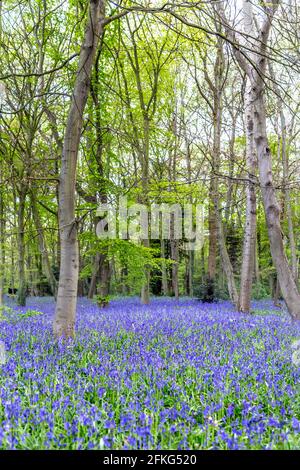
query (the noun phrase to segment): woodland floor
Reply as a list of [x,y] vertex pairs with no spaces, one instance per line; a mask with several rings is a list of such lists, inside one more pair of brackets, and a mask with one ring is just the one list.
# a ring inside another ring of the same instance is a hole
[[120,299],[113,301],[107,309],[101,310],[94,304],[84,299],[78,301],[77,336],[74,343],[58,344],[53,341],[51,326],[55,303],[50,299],[31,299],[26,308],[13,307],[1,313],[0,340],[4,342],[7,350],[7,362],[0,367],[0,448],[5,449],[109,449],[189,449],[300,448],[300,395],[299,391],[300,367],[293,364],[291,343],[300,337],[300,325],[291,322],[283,311],[274,308],[270,301],[254,301],[252,316],[238,316],[228,302],[204,304],[196,300],[153,299],[150,306],[141,306],[138,299]]

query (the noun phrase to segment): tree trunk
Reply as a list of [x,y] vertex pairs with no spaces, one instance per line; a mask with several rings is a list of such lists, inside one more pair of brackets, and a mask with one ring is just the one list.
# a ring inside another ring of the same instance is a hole
[[229,142],[229,174],[228,187],[226,197],[226,201],[224,215],[225,220],[224,233],[225,239],[227,238],[227,234],[230,226],[231,215],[233,195],[233,181],[232,179],[234,175],[235,159],[235,149],[236,127],[237,115],[232,112],[232,127],[231,134]]
[[[186,294],[191,297],[193,296],[193,284],[194,262],[194,258],[195,260],[194,254],[195,254],[193,250],[188,250],[187,255],[187,259],[186,274],[187,277],[186,282]],[[185,153],[186,157],[187,175],[188,180],[188,184],[191,185],[192,183],[192,175],[191,154],[190,143],[188,137],[186,123],[184,126],[184,131],[186,151]],[[190,192],[189,199],[189,203],[193,205],[193,197]]]
[[258,285],[260,282],[260,275],[259,256],[259,243],[258,238],[259,240],[259,235],[258,230],[256,230],[255,243],[255,264],[254,268],[255,280]]
[[[150,122],[148,114],[144,114],[144,124],[143,128],[144,132],[143,146],[142,167],[142,181],[143,189],[142,200],[142,204],[148,204],[148,190],[149,168],[149,150],[150,140],[149,142],[150,134]],[[146,263],[144,267],[145,280],[142,286],[141,291],[141,304],[149,304],[150,300],[150,268]],[[147,248],[151,247],[150,246],[149,238],[142,240],[142,245]]]
[[18,220],[18,244],[18,262],[19,280],[17,300],[17,304],[21,306],[26,306],[26,290],[25,267],[25,244],[24,240],[25,234],[25,205],[26,195],[27,189],[23,186],[21,186],[21,190],[19,192]]
[[[5,265],[5,229],[4,206],[4,192],[2,186],[0,189],[0,306],[4,305],[3,304],[4,288],[4,277],[5,273],[4,269]],[[1,183],[2,185],[2,180]]]
[[215,176],[215,172],[216,168],[214,162],[212,166],[210,185],[209,192],[209,220],[208,218],[209,226],[209,242],[208,265],[207,278],[206,283],[205,300],[210,302],[214,301],[215,297],[215,283],[217,264],[217,243],[218,237],[217,218],[215,210],[215,202],[217,195],[218,188],[217,187],[217,180]]
[[219,211],[218,202],[216,202],[216,213],[218,214],[217,218],[218,230],[218,235],[220,252],[222,264],[222,268],[226,275],[227,285],[229,296],[234,305],[238,308],[239,298],[238,291],[237,291],[232,264],[230,260],[227,248],[223,229],[223,225],[220,212]]
[[[146,264],[144,268],[144,271],[145,279],[141,289],[141,303],[144,304],[149,304],[150,300],[150,269],[148,265]],[[141,240],[144,247],[149,248],[150,244],[148,239]]]
[[[104,170],[103,155],[103,141],[101,123],[101,110],[98,96],[99,92],[100,79],[99,74],[99,61],[101,50],[101,46],[97,55],[95,70],[95,78],[93,81],[93,92],[92,94],[95,111],[95,122],[97,141],[96,157],[97,171],[97,176],[100,198],[102,204],[107,204],[107,194]],[[108,297],[109,293],[110,281],[111,274],[110,265],[108,257],[109,253],[109,247],[106,245],[101,248],[101,253],[96,253],[94,270],[89,291],[89,298],[92,298],[95,292],[97,285],[97,280],[99,277],[99,284],[98,293],[100,297],[100,307],[106,307],[109,303]],[[95,219],[95,228],[101,218],[97,217]]]
[[[162,291],[164,296],[168,296],[169,292],[168,291],[168,279],[166,262],[164,261],[162,261]],[[166,257],[166,252],[165,247],[166,243],[164,239],[161,239],[161,258],[164,260]]]
[[109,293],[110,279],[110,267],[109,260],[106,253],[102,254],[100,254],[100,259],[99,266],[100,264],[99,277],[99,286],[98,293],[100,297],[100,301],[101,307],[105,307],[109,302],[108,297]]
[[287,137],[285,117],[282,108],[280,113],[281,125],[281,139],[282,151],[283,173],[284,191],[285,201],[286,215],[288,223],[288,232],[289,242],[291,254],[291,267],[292,271],[296,284],[298,279],[297,258],[296,244],[295,240],[293,223],[292,206],[291,201],[290,190],[288,185],[289,173],[289,168],[287,148]]
[[215,85],[213,90],[214,92],[214,120],[213,118],[214,128],[213,157],[213,163],[215,187],[213,196],[214,200],[214,209],[216,222],[218,241],[220,251],[222,268],[226,275],[227,285],[230,298],[236,307],[238,306],[238,294],[235,282],[233,268],[228,253],[224,231],[222,217],[220,210],[218,187],[218,180],[217,175],[219,171],[220,162],[221,146],[222,116],[223,109],[222,104],[223,83],[224,77],[223,77],[225,65],[223,51],[223,41],[218,38],[218,49],[217,58],[215,64]]
[[193,297],[193,280],[194,260],[194,251],[190,249],[187,253],[186,268],[185,290],[187,296]]
[[176,301],[179,297],[179,293],[178,272],[179,254],[178,245],[178,240],[174,239],[174,217],[172,213],[171,220],[171,237],[172,237],[170,241],[171,251],[171,259],[173,262],[171,267],[172,273],[172,292],[176,299]]
[[[145,305],[150,303],[150,273],[149,268],[146,264],[144,270],[145,278],[145,280],[142,286],[141,291],[141,303]],[[143,240],[143,246],[145,247],[149,247],[149,240]]]
[[283,189],[285,209],[288,225],[288,235],[291,254],[291,268],[296,284],[298,281],[298,267],[296,245],[294,233],[293,219],[291,199],[290,191],[288,183],[289,183],[289,168],[288,147],[287,143],[288,139],[287,132],[285,115],[283,107],[283,100],[281,97],[281,90],[277,83],[272,63],[269,61],[269,69],[273,82],[274,90],[277,96],[277,104],[279,112],[280,124],[280,133],[278,130],[278,150],[280,156],[280,142],[281,144],[281,153],[283,173]]
[[249,313],[251,300],[252,286],[255,263],[255,249],[256,227],[256,176],[257,160],[255,151],[254,136],[253,108],[251,100],[251,84],[248,78],[245,93],[245,117],[246,139],[246,161],[248,181],[246,188],[246,215],[244,237],[242,261],[241,274],[241,279],[239,309],[242,313]]
[[77,160],[82,127],[83,115],[89,92],[92,68],[99,40],[103,30],[104,6],[103,0],[90,0],[87,23],[83,42],[80,52],[78,70],[68,117],[64,140],[60,176],[59,199],[59,227],[61,243],[60,262],[60,274],[56,309],[53,328],[56,337],[75,337],[75,318],[77,298],[79,263],[79,257],[77,235],[77,223],[75,219],[75,193]]
[[[94,267],[91,281],[88,294],[88,298],[92,299],[97,291],[99,297],[99,306],[104,307],[108,305],[109,301],[108,302],[109,289],[110,285],[111,271],[108,257],[106,252],[102,253],[97,253],[95,257]],[[98,283],[98,288],[96,287]]]
[[44,235],[44,233],[37,206],[35,196],[32,192],[31,194],[31,204],[33,217],[35,225],[37,230],[38,238],[39,249],[41,254],[42,260],[42,270],[50,286],[53,295],[56,299],[57,291],[57,282],[51,268],[48,251]]
[[94,261],[94,265],[93,269],[92,276],[89,288],[88,297],[89,299],[93,299],[94,295],[95,295],[97,283],[97,279],[99,274],[100,258],[100,254],[98,253],[96,253]]
[[293,319],[300,319],[300,297],[293,274],[289,267],[288,261],[284,251],[283,236],[280,224],[280,211],[273,184],[272,169],[272,161],[270,148],[268,142],[266,128],[266,115],[264,97],[264,84],[260,77],[264,74],[257,77],[256,83],[252,83],[252,101],[254,104],[254,133],[257,152],[260,181],[264,208],[270,243],[271,254],[276,270],[282,294],[290,314]]

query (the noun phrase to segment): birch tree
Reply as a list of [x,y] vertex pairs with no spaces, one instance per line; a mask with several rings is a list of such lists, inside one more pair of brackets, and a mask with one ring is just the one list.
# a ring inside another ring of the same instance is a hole
[[[252,85],[249,77],[246,77],[246,85],[244,95],[244,103],[245,109],[244,114],[246,138],[246,165],[248,181],[246,187],[246,215],[244,235],[243,251],[241,273],[241,282],[239,302],[239,308],[242,313],[249,313],[250,307],[252,288],[252,284],[254,271],[256,227],[256,182],[257,160],[254,139],[254,109],[251,92]],[[255,30],[252,6],[250,1],[244,0],[243,7],[244,32],[246,36],[253,36]],[[250,54],[251,60],[255,60],[255,54]]]

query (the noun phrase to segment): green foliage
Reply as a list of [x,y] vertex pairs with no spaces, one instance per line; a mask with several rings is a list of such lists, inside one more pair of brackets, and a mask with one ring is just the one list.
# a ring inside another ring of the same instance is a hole
[[0,306],[0,321],[8,321],[10,317],[14,314],[14,310],[7,306],[4,305]]
[[38,316],[43,315],[43,312],[37,310],[31,309],[27,309],[27,311],[23,313],[23,312],[17,314],[23,318],[29,318]]
[[13,308],[6,306],[1,306],[0,309],[0,321],[3,321],[11,323],[16,323],[25,320],[25,319],[34,318],[38,316],[43,315],[43,312],[36,310],[32,309],[28,309],[24,312],[19,310],[14,310]]
[[96,295],[94,298],[97,304],[100,308],[104,308],[105,307],[109,304],[110,298],[110,296]]
[[266,286],[261,283],[255,283],[252,290],[252,296],[253,298],[258,300],[267,298],[269,295],[269,290]]

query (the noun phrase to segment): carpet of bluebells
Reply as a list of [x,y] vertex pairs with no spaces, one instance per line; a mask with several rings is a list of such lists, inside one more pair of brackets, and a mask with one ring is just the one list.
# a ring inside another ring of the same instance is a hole
[[293,364],[291,344],[300,337],[300,325],[291,322],[284,310],[275,309],[270,301],[254,302],[252,315],[242,316],[236,313],[228,302],[204,304],[196,300],[153,299],[151,305],[142,307],[137,299],[121,299],[113,301],[107,309],[100,309],[94,304],[84,299],[78,301],[77,334],[75,342],[54,342],[52,335],[52,322],[54,303],[49,299],[29,299],[27,308],[13,307],[9,314],[0,316],[0,340],[5,343],[7,360],[0,368],[0,449],[295,449],[300,448],[300,366]]

